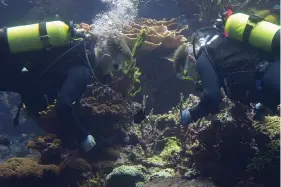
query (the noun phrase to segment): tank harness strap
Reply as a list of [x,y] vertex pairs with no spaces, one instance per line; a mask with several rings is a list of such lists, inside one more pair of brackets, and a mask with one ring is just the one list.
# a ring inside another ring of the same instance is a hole
[[243,41],[247,43],[248,43],[249,38],[252,30],[258,23],[264,20],[265,19],[258,16],[254,15],[251,15],[251,17],[250,15],[244,31],[243,36]]
[[7,28],[0,28],[0,45],[1,53],[6,53],[4,54],[10,53],[9,42],[8,44],[7,35]]
[[52,46],[49,41],[49,37],[47,32],[46,23],[47,22],[40,22],[39,25],[39,33],[40,37],[39,38],[42,42],[45,50],[50,50]]

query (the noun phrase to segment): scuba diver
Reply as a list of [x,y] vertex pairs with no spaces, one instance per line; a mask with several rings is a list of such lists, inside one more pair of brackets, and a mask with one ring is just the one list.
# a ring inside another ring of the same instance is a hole
[[174,67],[178,77],[182,79],[190,79],[196,82],[201,81],[201,86],[203,93],[199,104],[193,108],[187,108],[181,112],[181,117],[182,125],[186,126],[190,123],[209,114],[215,114],[219,112],[219,105],[222,98],[221,93],[221,88],[223,88],[227,96],[232,100],[236,102],[240,102],[250,106],[251,103],[257,103],[254,108],[254,119],[259,117],[263,108],[265,106],[277,112],[277,107],[280,103],[280,26],[266,21],[256,16],[250,16],[240,13],[230,15],[222,24],[222,20],[218,20],[214,27],[199,29],[196,33],[193,40],[193,44],[182,44],[176,51],[174,57]]
[[126,44],[120,39],[113,37],[107,43],[109,46],[107,51],[100,48],[100,46],[93,47],[93,42],[96,38],[86,30],[77,26],[72,23],[67,23],[60,21],[52,21],[28,25],[5,28],[0,29],[0,46],[1,50],[0,77],[0,90],[18,93],[21,95],[22,100],[15,118],[14,124],[17,125],[21,108],[25,105],[29,114],[36,118],[40,117],[39,112],[45,110],[50,103],[55,101],[55,110],[61,126],[62,132],[58,132],[58,136],[66,134],[74,138],[84,151],[89,151],[94,147],[96,143],[93,136],[88,133],[79,122],[78,118],[75,114],[74,109],[75,103],[78,103],[87,86],[93,78],[99,84],[103,84],[110,79],[110,73],[121,68],[124,61],[131,57],[130,50]]

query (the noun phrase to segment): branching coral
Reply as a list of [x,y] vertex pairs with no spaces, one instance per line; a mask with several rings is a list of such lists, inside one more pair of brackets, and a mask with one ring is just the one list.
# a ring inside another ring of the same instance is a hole
[[[114,75],[114,79],[117,80],[119,79],[116,77],[123,77],[123,81],[122,84],[126,83],[127,86],[128,87],[123,90],[122,89],[122,93],[125,98],[137,96],[135,95],[141,91],[140,81],[139,78],[141,75],[140,69],[137,67],[136,66],[136,57],[137,53],[140,49],[144,43],[146,38],[147,34],[145,29],[142,29],[137,38],[134,45],[132,50],[131,59],[130,59],[125,62],[125,66],[123,67],[122,72],[118,72],[120,73]],[[116,83],[115,81],[113,84]]]
[[140,81],[139,78],[141,74],[141,73],[138,67],[136,67],[136,60],[135,58],[138,50],[141,48],[145,41],[146,35],[146,30],[143,29],[137,38],[132,51],[132,57],[131,62],[127,62],[124,64],[126,64],[123,71],[124,71],[125,75],[126,73],[132,81],[132,85],[134,85],[128,90],[129,92],[129,96],[133,97],[138,93],[141,91]]
[[258,121],[254,122],[253,127],[259,132],[266,135],[267,136],[271,139],[275,139],[278,138],[279,140],[280,126],[280,117],[278,116],[266,116],[263,121]]
[[29,142],[27,147],[30,149],[33,149],[39,151],[41,154],[41,158],[40,162],[44,164],[59,164],[61,161],[62,148],[62,144],[60,140],[54,135],[47,135],[49,136],[40,137],[42,136],[37,137]]

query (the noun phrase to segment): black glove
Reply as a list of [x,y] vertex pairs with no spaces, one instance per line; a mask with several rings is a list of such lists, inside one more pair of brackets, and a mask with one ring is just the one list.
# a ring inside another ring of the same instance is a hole
[[137,123],[141,123],[146,117],[145,111],[143,110],[141,110],[137,112],[134,116],[134,122]]

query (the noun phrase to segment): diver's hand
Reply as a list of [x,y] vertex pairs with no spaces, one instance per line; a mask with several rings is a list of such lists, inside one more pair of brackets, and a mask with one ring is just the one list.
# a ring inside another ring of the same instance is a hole
[[137,112],[134,116],[134,123],[141,123],[145,118],[146,120],[146,115],[144,110],[141,110]]
[[189,109],[186,109],[182,111],[181,114],[181,124],[184,126],[188,126],[189,124],[192,120],[191,115]]

